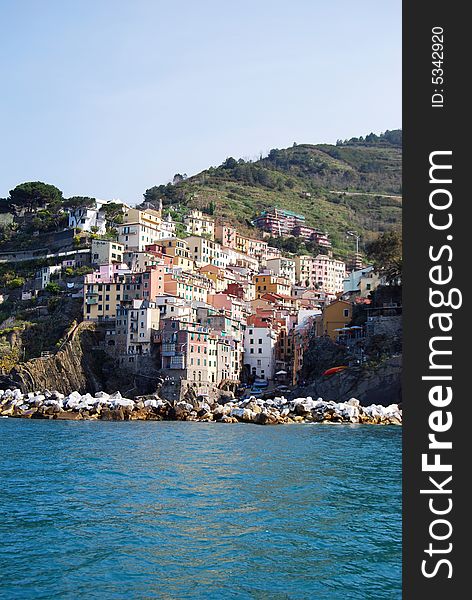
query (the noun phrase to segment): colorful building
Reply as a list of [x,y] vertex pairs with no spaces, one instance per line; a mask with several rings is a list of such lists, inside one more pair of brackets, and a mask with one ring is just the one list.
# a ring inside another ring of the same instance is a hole
[[288,279],[264,272],[253,276],[253,283],[255,284],[256,292],[256,299],[269,292],[270,293],[278,294],[284,296],[291,296],[291,284]]
[[316,318],[316,336],[329,336],[334,342],[339,336],[339,330],[348,325],[352,319],[352,303],[341,300],[336,300],[325,307],[324,307],[322,315]]
[[123,263],[124,246],[116,241],[97,239],[92,239],[91,246],[91,259],[92,265],[104,265],[114,263]]
[[184,217],[184,223],[189,234],[196,236],[207,236],[213,241],[215,234],[215,224],[214,219],[203,214],[202,211],[194,209],[190,213],[190,214]]
[[301,225],[305,225],[305,217],[292,211],[276,208],[272,208],[262,212],[259,216],[254,219],[253,224],[260,229],[269,233],[274,237],[290,236],[294,228]]

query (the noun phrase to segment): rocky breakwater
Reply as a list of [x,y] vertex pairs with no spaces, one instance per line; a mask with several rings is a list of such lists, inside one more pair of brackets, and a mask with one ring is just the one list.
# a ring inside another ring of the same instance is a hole
[[18,389],[11,390],[0,390],[0,416],[40,419],[76,420],[86,419],[91,420],[162,420],[168,412],[170,407],[169,403],[158,398],[138,399],[134,400],[122,397],[120,393],[110,394],[99,392],[94,395],[88,394],[81,394],[75,391],[68,395],[55,391],[31,392],[24,394]]
[[23,393],[18,389],[0,390],[0,415],[7,417],[68,420],[173,420],[230,423],[242,422],[260,424],[319,423],[348,423],[394,425],[402,425],[402,412],[397,404],[361,406],[357,399],[352,398],[346,402],[323,401],[320,397],[316,400],[310,397],[289,400],[284,397],[263,400],[252,397],[245,400],[237,400],[230,395],[221,397],[210,403],[207,399],[200,397],[174,403],[161,399],[155,394],[131,399],[122,397],[120,393],[110,394],[99,392],[94,395],[73,392],[68,395],[53,391]]

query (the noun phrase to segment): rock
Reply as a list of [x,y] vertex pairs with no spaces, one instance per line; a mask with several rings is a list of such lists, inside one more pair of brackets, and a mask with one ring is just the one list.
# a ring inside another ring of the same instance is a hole
[[121,398],[117,398],[113,399],[113,407],[116,408],[134,408],[135,404],[133,400],[125,398],[119,397]]
[[36,408],[32,408],[22,412],[21,417],[24,418],[32,418],[33,416],[37,411],[37,409]]
[[58,413],[55,415],[55,419],[58,420],[82,420],[83,416],[78,412],[68,411],[65,411]]
[[238,421],[239,420],[235,417],[229,416],[230,415],[226,415],[222,417],[219,422],[224,423],[237,423]]
[[232,408],[230,414],[231,417],[235,417],[239,419],[243,419],[245,410],[247,410],[244,408]]
[[15,405],[10,403],[8,403],[3,405],[1,413],[2,417],[10,417],[13,413],[15,409]]
[[159,403],[157,400],[153,399],[149,399],[144,401],[144,407],[158,408],[163,403]]
[[174,408],[175,413],[175,417],[179,420],[182,420],[189,416],[192,411],[193,411],[193,405],[184,401],[181,401],[176,404]]

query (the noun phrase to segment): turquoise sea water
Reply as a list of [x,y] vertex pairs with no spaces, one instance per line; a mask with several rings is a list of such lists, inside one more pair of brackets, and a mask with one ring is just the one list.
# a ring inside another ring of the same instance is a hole
[[67,422],[0,419],[1,480],[0,559],[0,597],[7,599],[227,599],[401,599],[401,427],[324,425],[294,425],[270,427],[176,422]]

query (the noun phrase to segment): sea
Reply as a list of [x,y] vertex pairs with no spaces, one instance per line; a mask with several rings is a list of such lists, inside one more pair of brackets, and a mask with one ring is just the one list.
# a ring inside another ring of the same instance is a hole
[[179,422],[123,422],[27,420],[0,418],[0,500],[0,599],[140,599],[233,599],[241,600],[330,599],[401,599],[401,428],[393,426],[296,424],[273,426]]

